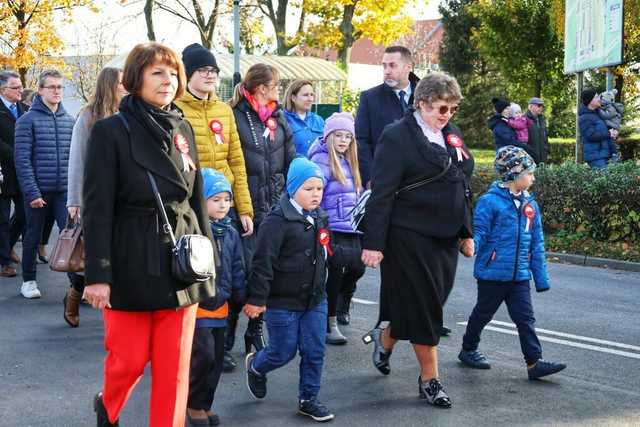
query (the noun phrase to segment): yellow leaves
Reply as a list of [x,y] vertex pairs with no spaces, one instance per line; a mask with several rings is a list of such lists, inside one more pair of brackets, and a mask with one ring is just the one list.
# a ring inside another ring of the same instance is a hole
[[87,7],[95,13],[98,9],[91,0],[24,0],[18,1],[0,0],[0,40],[8,54],[0,56],[0,64],[19,70],[24,80],[27,69],[33,66],[60,66],[64,63],[59,59],[52,57],[62,53],[64,46],[62,41],[56,31],[56,26],[72,21],[71,9],[78,7]]

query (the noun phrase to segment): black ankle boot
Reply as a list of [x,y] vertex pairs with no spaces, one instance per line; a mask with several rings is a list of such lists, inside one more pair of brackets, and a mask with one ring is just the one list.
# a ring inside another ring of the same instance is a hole
[[353,294],[348,294],[348,295],[340,293],[338,299],[336,309],[336,314],[337,320],[339,325],[350,325],[350,309],[351,301]]
[[263,323],[262,314],[259,317],[249,320],[248,324],[247,329],[244,336],[245,344],[245,353],[248,354],[251,352],[251,347],[254,347],[256,352],[258,352],[264,348],[266,344],[263,334]]
[[97,427],[119,427],[119,422],[117,419],[114,424],[110,422],[108,416],[106,409],[104,406],[102,398],[102,393],[98,393],[94,398],[93,406],[96,413],[97,419]]

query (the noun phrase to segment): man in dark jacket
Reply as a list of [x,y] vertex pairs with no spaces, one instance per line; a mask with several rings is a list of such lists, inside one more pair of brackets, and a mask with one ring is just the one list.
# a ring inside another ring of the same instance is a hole
[[[18,74],[10,71],[2,71],[0,75],[0,121],[0,162],[3,178],[0,188],[0,277],[13,277],[17,274],[15,268],[11,265],[12,261],[19,261],[12,249],[15,243],[24,230],[24,211],[23,202],[17,181],[14,157],[14,137],[16,120],[28,110],[27,106],[21,102],[23,87]],[[10,227],[11,202],[14,201],[15,219]]]
[[578,123],[583,147],[583,153],[584,161],[588,163],[592,168],[606,168],[609,160],[617,153],[617,149],[613,140],[618,137],[618,131],[614,129],[608,129],[606,123],[599,115],[596,110],[600,107],[600,97],[594,89],[588,88],[581,93],[582,106],[580,106]]
[[495,97],[491,100],[495,108],[496,114],[488,120],[488,127],[492,130],[494,138],[496,152],[501,147],[510,145],[519,147],[523,149],[532,156],[537,164],[538,160],[534,155],[533,151],[528,144],[518,141],[515,130],[508,125],[508,120],[510,116],[510,102],[505,99]]
[[545,118],[543,114],[544,108],[544,103],[542,99],[534,97],[529,100],[526,115],[533,123],[528,132],[528,143],[534,152],[534,156],[532,156],[537,163],[546,163],[550,149],[548,141],[548,136]]
[[26,230],[23,240],[23,250],[22,269],[23,281],[21,293],[25,298],[39,298],[41,295],[36,282],[36,256],[48,210],[53,212],[59,229],[63,229],[66,223],[67,213],[66,205],[67,187],[67,174],[72,131],[75,120],[62,107],[63,83],[63,75],[55,70],[46,70],[41,73],[38,80],[38,93],[30,110],[17,121],[15,132],[15,159],[18,180],[24,199],[26,222]]
[[413,64],[411,52],[404,46],[391,46],[386,48],[382,60],[382,64],[384,72],[384,83],[362,92],[355,121],[355,128],[361,177],[364,186],[369,186],[374,153],[380,136],[385,126],[403,117],[404,113],[413,103],[413,94],[419,78],[411,72]]

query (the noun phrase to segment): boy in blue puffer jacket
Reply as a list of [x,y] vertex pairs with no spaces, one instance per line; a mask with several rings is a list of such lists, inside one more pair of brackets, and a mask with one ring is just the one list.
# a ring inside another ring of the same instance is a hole
[[546,291],[550,288],[546,267],[541,212],[532,195],[527,191],[534,181],[535,162],[522,148],[507,145],[496,152],[495,168],[502,181],[494,183],[486,194],[479,199],[474,213],[474,241],[476,249],[474,276],[478,282],[478,293],[477,302],[468,321],[461,352],[458,357],[461,362],[473,368],[489,369],[490,365],[486,357],[478,349],[481,331],[492,319],[502,302],[506,303],[512,321],[516,324],[523,354],[527,365],[528,377],[532,380],[558,372],[566,368],[565,364],[549,362],[542,359],[542,348],[535,331],[535,321],[531,299],[529,282],[532,275],[538,292]]
[[219,424],[219,416],[211,411],[214,395],[223,370],[225,334],[229,309],[227,300],[232,300],[238,304],[242,304],[246,298],[245,267],[241,242],[239,234],[231,223],[231,219],[228,215],[233,197],[230,183],[223,174],[213,169],[203,168],[201,171],[204,183],[203,187],[214,243],[219,254],[220,264],[216,266],[216,292],[215,296],[200,303],[197,312],[196,328],[193,339],[187,414],[191,426],[207,426]]

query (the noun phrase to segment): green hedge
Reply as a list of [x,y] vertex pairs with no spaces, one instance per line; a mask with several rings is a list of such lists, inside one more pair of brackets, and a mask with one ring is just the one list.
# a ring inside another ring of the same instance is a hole
[[[640,244],[640,164],[632,161],[611,164],[606,170],[594,170],[585,165],[579,165],[572,162],[567,162],[560,165],[551,165],[540,167],[536,172],[536,181],[532,189],[542,209],[545,228],[545,232],[585,236],[598,241],[627,241]],[[480,166],[476,169],[472,183],[472,190],[477,199],[497,177],[490,166]]]

